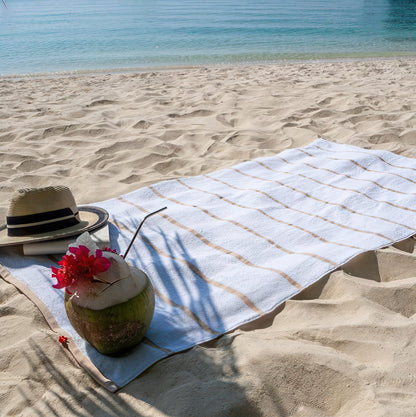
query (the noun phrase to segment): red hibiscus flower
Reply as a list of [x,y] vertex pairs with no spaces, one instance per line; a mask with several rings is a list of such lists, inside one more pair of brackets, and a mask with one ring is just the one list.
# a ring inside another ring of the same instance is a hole
[[92,282],[93,276],[106,271],[111,265],[110,260],[102,255],[102,250],[97,249],[94,254],[90,255],[90,250],[85,246],[81,245],[78,247],[70,247],[69,249],[70,255],[64,255],[62,260],[58,262],[61,268],[52,267],[52,277],[57,279],[57,283],[53,287],[58,289],[62,288],[66,288],[76,283],[82,282]]

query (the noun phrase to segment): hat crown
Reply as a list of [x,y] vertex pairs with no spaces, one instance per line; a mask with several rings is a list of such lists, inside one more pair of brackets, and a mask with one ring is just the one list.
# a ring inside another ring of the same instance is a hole
[[29,188],[19,189],[11,199],[9,205],[7,216],[25,216],[50,211],[59,210],[65,208],[71,208],[74,214],[77,212],[77,208],[75,200],[72,193],[68,187],[64,186],[46,186],[48,187],[36,188]]
[[7,228],[8,236],[18,236],[33,235],[48,232],[52,232],[81,223],[78,211],[74,198],[68,187],[62,186],[51,186],[41,188],[31,188],[18,190],[16,194],[11,200],[7,217]]

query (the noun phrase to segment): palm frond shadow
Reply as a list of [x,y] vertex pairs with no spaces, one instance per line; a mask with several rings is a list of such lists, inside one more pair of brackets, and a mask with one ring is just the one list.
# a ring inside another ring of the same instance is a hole
[[[219,333],[211,337],[213,341],[203,346],[197,346],[186,351],[161,360],[121,390],[138,399],[146,402],[172,417],[187,415],[193,416],[236,415],[245,415],[256,416],[261,414],[247,399],[244,386],[239,385],[236,380],[240,374],[232,351],[233,334],[218,338],[226,329],[214,301],[210,285],[197,276],[190,276],[188,271],[184,275],[184,268],[190,265],[199,270],[198,260],[188,251],[179,234],[168,237],[159,229],[164,245],[164,253],[155,250],[149,236],[144,231],[140,237],[145,245],[136,245],[131,255],[136,265],[146,271],[146,263],[144,259],[149,257],[159,277],[149,277],[155,283],[159,291],[165,294],[176,303],[186,305],[185,297],[192,293],[192,299],[189,306],[193,313]],[[189,411],[195,404],[196,397],[200,403],[194,413]],[[180,279],[174,282],[171,279],[173,270]],[[147,251],[146,256],[137,249],[138,246]],[[179,392],[181,396],[181,402],[175,400]],[[208,397],[209,404],[203,404]],[[218,412],[214,411],[218,406]]]
[[[31,349],[30,353],[24,353],[27,361],[33,370],[40,362],[45,368],[54,384],[48,387],[48,392],[46,396],[35,403],[30,409],[31,415],[37,415],[41,416],[45,415],[45,409],[48,410],[48,415],[60,415],[62,410],[67,414],[80,417],[91,416],[104,416],[115,417],[131,415],[140,416],[136,407],[133,407],[119,395],[114,395],[108,392],[103,388],[97,385],[94,388],[87,390],[83,388],[78,379],[83,377],[79,377],[72,381],[65,372],[64,366],[56,363],[34,339],[29,339],[29,344]],[[33,359],[33,353],[39,362],[37,364]],[[53,335],[48,335],[49,339],[53,339]],[[85,374],[85,379],[90,377]],[[55,338],[52,342],[56,344]],[[24,396],[23,391],[20,395]]]
[[[164,232],[160,230],[160,234],[165,244],[166,252],[164,256],[154,250],[151,246],[150,239],[144,234],[143,239],[150,244],[146,244],[147,255],[151,258],[153,266],[157,271],[158,277],[152,277],[158,290],[166,295],[176,303],[186,306],[190,300],[189,307],[193,313],[218,333],[225,333],[224,323],[213,299],[212,290],[213,288],[188,268],[191,267],[199,272],[200,268],[197,260],[192,256],[183,243],[178,233],[175,234],[174,238],[168,238]],[[135,255],[145,270],[146,266],[140,254],[140,252]],[[171,280],[172,271],[180,279],[175,282]]]

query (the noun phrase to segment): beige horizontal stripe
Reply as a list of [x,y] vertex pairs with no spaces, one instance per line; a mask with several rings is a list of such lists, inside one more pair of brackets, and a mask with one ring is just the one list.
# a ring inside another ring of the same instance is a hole
[[[372,183],[382,188],[386,189],[386,188],[375,182],[371,180],[359,178],[355,178],[347,174],[342,174],[332,170],[326,168],[320,167],[316,167],[308,163],[302,163],[316,170],[323,170],[340,176],[344,176],[351,179],[359,181],[363,181]],[[362,215],[368,217],[379,219],[388,222],[404,227],[413,231],[416,231],[416,229],[404,224],[390,220],[384,219],[384,218],[367,214],[357,213]],[[396,205],[394,203],[386,202],[388,204],[392,206],[410,211],[416,211],[409,208],[406,208],[402,206]],[[315,158],[315,156],[301,149],[297,149],[300,151],[307,154],[309,156]],[[370,198],[377,202],[385,202],[377,200]],[[291,174],[294,175],[299,175],[297,174]],[[390,189],[387,190],[391,191]],[[369,198],[371,197],[366,196]]]
[[[285,224],[298,229],[310,235],[324,243],[333,244],[339,246],[346,247],[354,249],[362,250],[366,248],[362,248],[355,246],[337,242],[330,241],[322,237],[311,231],[301,227],[293,223],[286,222],[280,219],[277,219],[271,216],[267,213],[260,209],[251,207],[244,206],[234,202],[232,202],[224,197],[221,197],[222,200],[232,203],[239,207],[253,210],[257,211],[261,213],[270,219],[281,224]],[[243,175],[250,177],[267,181],[276,182],[272,180],[267,180],[247,174],[242,172],[237,169],[229,168]],[[230,185],[228,183],[213,177],[209,175],[205,174],[204,176],[210,179],[221,183],[228,186]],[[207,191],[206,193],[215,194]]]
[[[216,281],[208,277],[194,265],[188,261],[184,259],[173,256],[154,246],[146,237],[142,235],[141,237],[146,243],[149,246],[157,253],[162,256],[167,257],[184,264],[196,275],[204,281],[209,284],[217,287],[239,298],[243,302],[251,309],[258,314],[264,314],[264,312],[253,303],[246,295],[235,289],[231,287]],[[124,202],[130,204],[143,211],[149,212],[143,208],[125,200],[120,198]],[[131,231],[119,222],[117,222],[117,225],[122,228],[131,233]]]
[[199,325],[205,331],[215,335],[219,335],[219,332],[216,331],[211,328],[201,319],[195,314],[187,307],[183,305],[177,303],[172,300],[163,294],[155,288],[154,288],[156,295],[167,304],[168,304],[181,310],[189,317]]
[[[378,159],[388,165],[395,168],[404,169],[415,171],[416,171],[416,168],[400,166],[392,164],[387,161],[383,158],[378,155],[363,151],[364,150],[355,150],[349,152],[359,153],[374,157]],[[323,149],[328,152],[337,153],[338,151],[330,149]],[[317,145],[314,146],[318,147]],[[324,148],[319,148],[322,149]]]
[[209,284],[226,291],[233,295],[238,297],[242,301],[251,309],[255,312],[259,314],[265,313],[253,303],[246,295],[235,289],[229,286],[216,281],[208,277],[199,270],[195,265],[184,259],[175,257],[165,252],[160,249],[155,247],[144,235],[143,240],[155,251],[160,255],[173,259],[182,263],[186,265],[193,273],[199,277],[204,281]]
[[[358,180],[369,182],[374,184],[383,189],[400,194],[405,195],[416,195],[416,193],[408,193],[393,189],[390,188],[382,185],[375,181],[368,179],[361,178]],[[345,158],[341,158],[327,157],[328,159],[337,160],[341,160],[348,161],[352,163],[366,171],[372,172],[381,173],[385,174],[386,172],[371,170],[359,164],[355,161],[351,159]],[[303,149],[297,149],[300,151],[311,157],[316,158],[316,155],[314,155],[308,152]],[[388,173],[392,175],[396,175],[402,178],[406,179],[408,179],[399,175],[400,174]],[[316,147],[319,149],[323,150],[323,149]],[[409,180],[409,181],[414,182],[414,181]]]
[[[250,261],[241,255],[231,250],[222,247],[210,241],[198,232],[195,230],[178,222],[172,218],[166,215],[162,215],[164,218],[177,226],[182,228],[192,234],[208,246],[214,249],[222,252],[226,254],[234,257],[241,262],[248,266],[260,269],[265,270],[271,271],[280,275],[281,276],[298,289],[304,288],[289,276],[283,272],[274,268],[264,267],[254,264]],[[155,194],[162,198],[166,198],[150,186],[148,188],[152,190]]]
[[[385,239],[389,242],[391,242],[391,239],[381,234],[369,231],[362,230],[358,229],[342,224],[335,222],[317,214],[313,214],[308,212],[291,207],[281,201],[276,199],[269,194],[263,191],[258,189],[248,188],[239,188],[232,185],[227,182],[223,181],[207,176],[207,177],[220,182],[236,190],[243,191],[251,191],[259,193],[267,197],[286,208],[290,210],[318,218],[326,222],[345,229],[354,231],[364,233],[375,235],[381,237]],[[258,161],[254,161],[267,168],[269,168]],[[353,248],[361,250],[365,248],[353,247]],[[333,243],[332,241],[328,243]]]
[[[268,169],[275,172],[288,174],[295,175],[308,179],[322,185],[326,186],[343,191],[350,191],[362,195],[367,198],[375,202],[380,203],[384,203],[393,207],[408,211],[415,212],[416,214],[416,209],[412,209],[408,207],[398,205],[388,201],[375,199],[360,191],[355,189],[339,187],[332,184],[325,183],[303,174],[290,172],[279,170],[273,169],[257,161],[256,161]],[[336,173],[338,172],[328,169],[329,168],[317,167],[308,163],[301,163],[318,171],[326,171],[339,176],[343,176],[360,182],[361,179],[355,178],[346,174]],[[281,157],[278,158],[287,164],[294,165],[299,164],[297,163],[291,162]]]
[[[375,232],[359,229],[353,228],[344,224],[344,225],[334,222],[330,221],[330,220],[318,215],[315,216],[326,220],[336,225],[342,227],[355,231],[363,233],[370,234],[380,237],[387,240],[388,242],[392,242],[392,239],[382,234]],[[282,173],[299,176],[303,178],[310,179],[321,185],[327,186],[328,184],[312,179],[304,175],[299,173],[295,173],[278,170],[273,169],[261,162],[256,160],[255,162],[261,166],[273,172]],[[367,217],[368,216],[357,212],[354,210],[350,209],[343,205],[337,204],[337,205],[355,214]],[[317,200],[326,204],[335,204],[337,203],[332,203],[327,201],[321,200]],[[333,188],[338,188],[344,191],[347,191],[347,189],[343,189],[339,187],[334,186]],[[299,192],[303,193],[302,191],[295,189]],[[285,161],[282,157],[281,160]]]
[[168,354],[169,355],[174,353],[174,352],[170,350],[159,346],[152,341],[147,337],[145,337],[143,338],[141,343],[147,344],[148,345],[152,347],[160,350],[166,354]]
[[[346,158],[332,158],[330,159],[339,160],[344,160],[352,162],[352,163],[366,171],[370,172],[386,174],[386,172],[384,171],[374,170],[364,166],[352,159]],[[416,181],[413,180],[407,177],[405,177],[397,173],[391,172],[387,172],[387,174],[396,176],[412,183],[416,184]],[[316,148],[324,151],[328,151],[324,148],[322,148],[317,145],[312,146]],[[416,195],[416,193],[406,193],[404,194],[409,194]],[[396,192],[403,193],[401,192],[396,190]]]
[[[295,254],[308,256],[313,257],[321,261],[329,264],[335,267],[338,267],[338,264],[328,259],[316,254],[305,252],[297,252],[289,250],[279,245],[275,242],[268,238],[263,236],[250,228],[234,220],[221,218],[217,216],[205,209],[195,205],[187,204],[174,200],[175,203],[199,209],[208,215],[212,217],[217,220],[224,221],[231,223],[245,230],[250,233],[267,241],[268,243],[282,251],[289,254]],[[218,194],[209,192],[189,185],[178,179],[176,181],[191,190],[194,190],[199,192],[211,194],[228,203],[243,208],[247,208],[245,207],[233,202]],[[237,188],[230,185],[231,188],[235,188],[237,190],[242,190]],[[250,189],[250,191],[256,191],[251,189]]]
[[[310,194],[285,184],[277,180],[267,179],[250,175],[236,169],[232,169],[241,174],[252,178],[257,179],[264,181],[273,182],[277,183],[292,190],[300,193],[311,199],[321,202],[325,204],[333,205],[344,209],[352,213],[364,216],[365,217],[373,218],[387,222],[399,225],[408,229],[416,231],[416,230],[406,225],[390,220],[381,217],[368,214],[363,214],[349,208],[342,204],[330,202],[328,201],[319,199],[310,195]],[[292,175],[297,175],[296,173]]]

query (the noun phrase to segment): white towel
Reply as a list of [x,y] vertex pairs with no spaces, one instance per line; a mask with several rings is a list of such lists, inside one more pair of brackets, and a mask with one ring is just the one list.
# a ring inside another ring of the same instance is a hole
[[371,151],[319,139],[306,147],[287,150],[273,157],[261,158],[210,174],[162,182],[110,200],[94,204],[108,210],[110,214],[110,234],[113,247],[123,254],[144,215],[165,206],[169,208],[148,219],[128,255],[129,262],[142,269],[149,275],[156,290],[156,306],[154,319],[143,343],[124,357],[112,358],[99,354],[78,336],[68,322],[64,308],[62,290],[53,289],[50,268],[51,261],[46,256],[23,257],[14,250],[2,250],[0,254],[5,279],[14,282],[13,276],[40,299],[47,319],[49,310],[62,330],[71,336],[70,344],[76,357],[92,375],[110,390],[115,390],[125,385],[158,360],[219,336],[274,309],[280,304],[360,253],[390,245],[416,233],[416,161],[384,151]]

